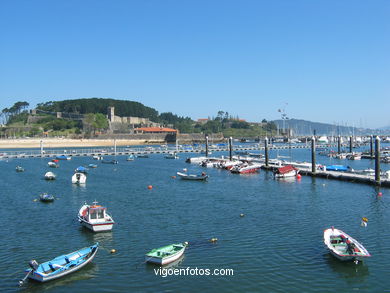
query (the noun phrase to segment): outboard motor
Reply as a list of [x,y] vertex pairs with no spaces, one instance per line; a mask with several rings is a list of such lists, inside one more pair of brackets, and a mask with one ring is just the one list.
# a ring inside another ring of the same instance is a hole
[[29,266],[34,270],[37,270],[39,265],[36,260],[32,260],[29,262]]

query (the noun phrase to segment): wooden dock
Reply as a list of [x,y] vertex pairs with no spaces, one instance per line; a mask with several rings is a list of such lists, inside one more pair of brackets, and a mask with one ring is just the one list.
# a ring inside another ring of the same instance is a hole
[[[386,187],[390,187],[390,178],[381,178],[380,182],[376,182],[374,176],[371,176],[362,174],[358,174],[351,172],[326,171],[319,170],[313,173],[312,171],[307,169],[298,167],[299,174],[307,176],[316,177],[335,180],[351,182],[352,183],[359,183],[379,186]],[[268,167],[264,165],[261,169],[272,171],[274,171],[281,166],[269,165]]]
[[[118,156],[125,155],[158,154],[166,154],[175,152],[180,153],[205,153],[205,147],[181,147],[177,148],[173,147],[165,147],[158,146],[154,147],[135,148],[123,147],[117,147],[115,150],[113,147],[93,148],[80,149],[76,148],[56,149],[45,149],[42,151],[38,149],[33,150],[13,151],[8,151],[0,152],[0,159],[29,158],[53,158],[60,155],[66,155],[70,157],[101,156]],[[233,151],[237,152],[250,151],[264,151],[264,147],[257,144],[252,145],[240,146],[235,146]],[[270,146],[269,149],[276,150],[301,149],[309,149],[310,145],[303,144],[305,145],[292,145]],[[229,150],[228,146],[224,147],[209,147],[209,151],[214,152],[228,152]]]

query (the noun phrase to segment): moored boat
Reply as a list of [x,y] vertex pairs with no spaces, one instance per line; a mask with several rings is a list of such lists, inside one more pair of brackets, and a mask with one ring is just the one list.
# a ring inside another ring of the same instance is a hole
[[249,173],[256,173],[260,169],[262,165],[260,164],[252,163],[254,164],[242,163],[244,164],[234,166],[231,170],[232,173],[244,174]]
[[56,159],[59,160],[71,160],[71,157],[69,156],[63,155],[60,155],[56,156]]
[[40,282],[44,282],[59,278],[81,269],[83,267],[91,261],[92,261],[98,251],[99,243],[97,243],[89,247],[82,248],[76,251],[66,254],[57,257],[49,261],[39,264],[35,260],[31,260],[29,263],[30,268],[26,270],[27,274],[25,278],[19,283],[23,285],[23,282],[27,277]]
[[118,161],[113,159],[114,160],[102,160],[102,163],[107,164],[118,164]]
[[160,265],[164,265],[173,262],[178,259],[183,255],[188,243],[186,242],[183,243],[173,244],[158,248],[152,250],[145,255],[145,261],[149,263],[152,263]]
[[23,172],[26,170],[24,168],[20,166],[16,166],[15,170],[17,171],[15,172]]
[[350,236],[344,232],[338,229],[332,227],[324,230],[324,243],[332,254],[337,258],[343,261],[356,261],[354,262],[362,261],[363,259],[371,256],[364,246],[355,239]]
[[170,153],[164,156],[166,160],[167,159],[179,159],[179,157],[175,151],[174,153]]
[[106,209],[107,208],[97,204],[95,201],[92,206],[85,203],[80,209],[78,215],[78,219],[81,224],[87,228],[95,232],[108,231],[112,230],[113,224],[115,223],[112,217],[107,213]]
[[135,158],[134,155],[129,155],[126,159],[126,161],[134,161]]
[[179,172],[177,172],[177,174],[181,179],[188,180],[195,180],[200,181],[207,180],[208,176],[209,177],[206,173],[202,172],[203,173],[199,175],[191,174],[187,174]]
[[80,166],[75,169],[75,173],[82,173],[87,174],[88,169],[83,166]]
[[95,160],[103,160],[103,157],[98,155],[94,155],[93,158]]
[[56,175],[52,172],[46,172],[44,176],[45,179],[48,180],[54,180],[56,179]]
[[42,193],[41,195],[40,193],[40,201],[45,202],[53,202],[54,200],[54,196],[46,193]]
[[274,177],[277,178],[288,178],[295,177],[298,175],[299,171],[298,169],[291,165],[287,165],[277,169],[274,174]]
[[[48,166],[52,168],[58,168],[59,166],[59,164],[53,161],[49,161],[51,162],[48,162]],[[58,161],[57,159],[56,161]]]
[[86,182],[87,177],[84,173],[78,172],[77,172],[73,174],[72,179],[72,183],[75,184],[85,184]]
[[97,165],[95,164],[89,164],[88,167],[91,168],[97,168]]

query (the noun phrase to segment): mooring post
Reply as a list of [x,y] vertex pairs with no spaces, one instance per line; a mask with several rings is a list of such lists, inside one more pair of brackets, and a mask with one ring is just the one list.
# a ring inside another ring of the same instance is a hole
[[341,137],[339,134],[338,139],[338,154],[342,153],[341,152]]
[[350,136],[350,144],[349,145],[350,153],[353,153],[353,138],[354,137]]
[[232,161],[232,150],[233,152],[232,147],[232,137],[229,137],[229,160]]
[[116,139],[114,139],[114,153],[116,156],[117,150]]
[[311,143],[312,157],[312,173],[315,173],[316,171],[316,149],[315,138],[313,135]]
[[43,142],[41,139],[40,144],[40,151],[42,157],[44,152],[43,147]]
[[380,140],[379,136],[376,136],[375,141],[375,178],[376,184],[380,185]]
[[206,147],[205,153],[206,151],[206,157],[208,157],[208,139],[209,139],[207,135],[206,134],[205,140],[206,138],[206,142],[205,149]]
[[269,160],[268,145],[268,139],[269,138],[265,137],[265,142],[264,140],[265,146],[265,166],[268,167],[269,165]]
[[371,135],[370,138],[370,158],[373,159],[374,157],[373,142],[373,135]]

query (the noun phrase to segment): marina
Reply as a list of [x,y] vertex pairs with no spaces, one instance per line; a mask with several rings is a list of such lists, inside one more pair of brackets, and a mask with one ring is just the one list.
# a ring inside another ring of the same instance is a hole
[[[352,184],[338,180],[328,180],[319,176],[323,171],[318,170],[317,177],[304,176],[300,179],[274,179],[272,170],[259,169],[259,173],[236,175],[217,168],[207,168],[208,181],[203,184],[188,184],[179,178],[173,179],[177,171],[186,168],[189,173],[201,174],[205,169],[198,164],[187,164],[184,159],[166,160],[163,154],[152,154],[148,160],[136,159],[130,162],[126,161],[127,155],[105,156],[109,160],[116,158],[119,164],[102,164],[89,172],[88,184],[82,185],[72,185],[69,178],[78,166],[86,166],[93,161],[92,157],[77,157],[64,161],[56,171],[58,178],[51,184],[39,179],[43,169],[48,169],[46,158],[16,159],[0,160],[2,175],[6,179],[2,194],[5,205],[5,219],[13,222],[12,226],[30,242],[28,247],[20,246],[16,237],[6,228],[5,244],[9,248],[13,247],[19,251],[12,266],[7,259],[12,250],[4,249],[0,254],[3,263],[1,267],[5,275],[4,288],[8,291],[17,291],[16,282],[28,259],[35,258],[38,262],[47,260],[47,251],[41,251],[42,244],[52,252],[51,256],[60,255],[67,251],[99,242],[100,252],[91,264],[69,276],[42,284],[27,281],[20,290],[66,292],[80,287],[91,291],[98,280],[100,287],[116,291],[139,290],[149,292],[155,286],[173,290],[195,285],[207,291],[210,279],[204,278],[175,278],[175,284],[165,282],[163,277],[156,277],[151,266],[137,266],[149,248],[182,241],[189,241],[185,255],[179,259],[179,267],[234,268],[235,277],[212,278],[216,290],[228,291],[225,282],[231,282],[231,293],[240,290],[256,290],[259,281],[266,290],[281,290],[288,290],[292,285],[300,291],[311,292],[310,279],[321,284],[323,291],[327,288],[326,280],[330,280],[340,288],[347,291],[353,288],[380,290],[387,287],[387,281],[382,273],[386,266],[382,260],[390,256],[387,251],[387,234],[381,234],[380,238],[372,237],[385,229],[390,214],[386,207],[390,189],[362,184]],[[358,265],[339,263],[322,245],[322,231],[333,224],[357,238],[371,254],[371,258]],[[84,201],[105,202],[117,225],[113,231],[94,233],[82,228],[74,216]],[[310,168],[310,163],[304,163],[310,155],[310,149],[269,150],[270,163],[276,162],[278,157],[289,157],[285,162],[301,162],[298,167],[300,174],[305,175],[303,168]],[[16,194],[16,207],[23,209],[31,216],[17,220],[7,207],[11,194]],[[302,250],[292,254],[288,248],[298,240],[294,231],[305,230],[305,241]],[[37,205],[36,194],[43,192],[56,194],[57,199],[51,205]],[[350,161],[352,169],[372,168],[372,160]],[[32,234],[29,230],[31,218],[50,223],[41,228],[37,225]],[[318,158],[318,164],[329,165],[342,161],[324,156]],[[112,281],[103,278],[113,267],[125,273],[118,273]],[[249,254],[253,249],[265,252],[256,261]],[[16,165],[23,165],[27,170],[21,174],[13,171]],[[366,229],[359,224],[362,216],[370,219]],[[212,152],[218,158],[228,158],[229,152]],[[159,202],[159,209],[150,209],[149,200]],[[142,280],[142,285],[127,281],[133,279]],[[335,201],[340,206],[335,210],[330,209]],[[291,285],[286,286],[281,282],[287,278]],[[244,248],[237,253],[236,246]],[[64,214],[61,218],[55,217],[59,213]],[[118,254],[109,253],[114,248]],[[217,243],[209,240],[218,238]],[[264,159],[254,155],[257,160]]]

